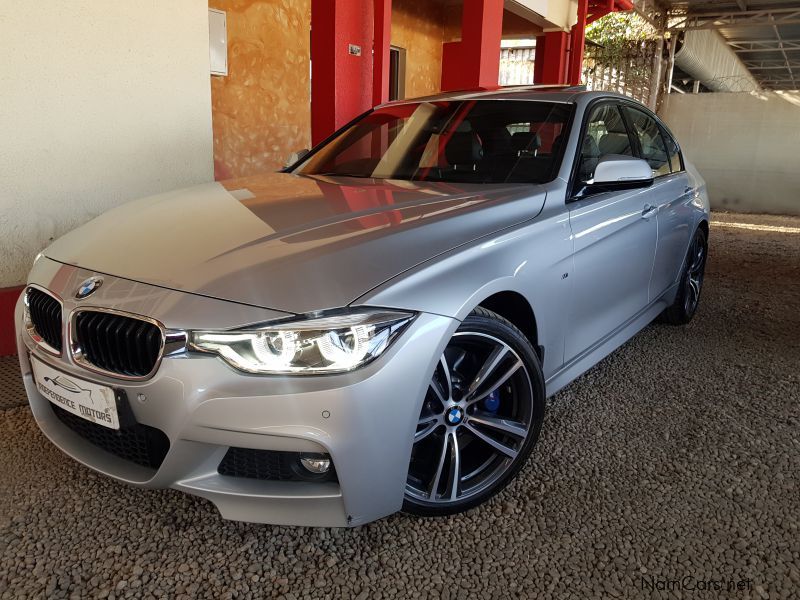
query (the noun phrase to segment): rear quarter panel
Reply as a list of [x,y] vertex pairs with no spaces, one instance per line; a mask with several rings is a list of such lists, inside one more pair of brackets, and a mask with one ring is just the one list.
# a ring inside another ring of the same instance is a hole
[[694,205],[697,210],[697,214],[696,223],[704,218],[710,220],[710,200],[706,183],[704,179],[692,162],[684,157],[685,166],[690,183],[695,188],[697,193]]

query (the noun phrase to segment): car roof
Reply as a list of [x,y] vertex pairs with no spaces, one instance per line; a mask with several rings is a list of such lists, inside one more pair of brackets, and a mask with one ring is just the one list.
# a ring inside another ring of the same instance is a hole
[[485,89],[478,89],[451,91],[433,95],[395,101],[387,104],[393,105],[424,101],[461,100],[529,100],[568,103],[574,103],[579,99],[585,101],[600,97],[621,98],[631,99],[626,96],[614,92],[598,91],[587,91],[584,86],[548,85],[526,85],[524,86],[507,86]]

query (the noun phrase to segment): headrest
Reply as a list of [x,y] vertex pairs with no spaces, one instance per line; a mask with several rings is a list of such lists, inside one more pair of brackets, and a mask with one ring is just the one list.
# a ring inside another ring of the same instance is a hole
[[541,145],[541,138],[538,133],[532,132],[515,132],[512,136],[511,143],[513,148],[516,152],[529,151],[531,152],[538,149]]
[[502,154],[510,152],[512,148],[511,143],[512,135],[505,126],[491,128],[481,132],[480,136],[486,153],[494,155]]
[[600,155],[613,154],[619,154],[621,155],[630,154],[630,144],[629,139],[626,133],[609,132],[601,137],[599,141],[599,147]]
[[473,164],[479,162],[483,157],[483,149],[479,138],[473,131],[465,132],[456,131],[452,135],[445,148],[445,157],[450,165],[458,165]]

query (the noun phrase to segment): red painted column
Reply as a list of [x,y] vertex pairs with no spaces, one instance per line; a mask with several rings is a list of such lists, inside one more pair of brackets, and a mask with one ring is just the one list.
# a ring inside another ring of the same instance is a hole
[[[537,37],[534,71],[534,79],[536,83],[545,84],[564,84],[566,79],[568,43],[569,33],[556,31],[554,32],[547,32],[542,36]],[[540,39],[544,37],[544,44],[540,45]],[[540,78],[537,80],[537,73]]]
[[546,52],[546,35],[541,35],[536,37],[536,42],[534,58],[534,84],[543,84],[544,73],[543,75]]
[[392,0],[374,0],[374,22],[373,63],[373,91],[372,104],[377,105],[387,102],[389,98],[390,47],[391,29]]
[[[311,43],[312,77],[311,106],[312,142],[316,144],[352,119],[372,106],[373,92],[373,0],[312,0],[312,20]],[[350,50],[351,45],[358,47],[359,54],[353,54]]]
[[462,16],[462,35],[460,41],[445,43],[443,47],[441,87],[443,91],[476,88],[490,88],[498,86],[499,72],[500,46],[502,34],[503,0],[464,0]]
[[24,287],[0,288],[0,356],[12,355],[17,353],[14,323],[14,313],[15,305]]
[[585,42],[585,30],[588,12],[588,0],[578,0],[577,19],[576,23],[572,28],[570,35],[571,44],[570,46],[571,50],[569,58],[568,76],[567,80],[570,85],[576,85],[580,84]]

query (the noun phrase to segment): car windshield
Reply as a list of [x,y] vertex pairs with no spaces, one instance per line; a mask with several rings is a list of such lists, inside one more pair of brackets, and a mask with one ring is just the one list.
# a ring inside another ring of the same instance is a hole
[[518,100],[446,100],[391,105],[377,109],[340,131],[333,139],[318,149],[293,172],[300,174],[342,176],[421,181],[492,183],[544,183],[556,177],[573,108],[570,104]]

